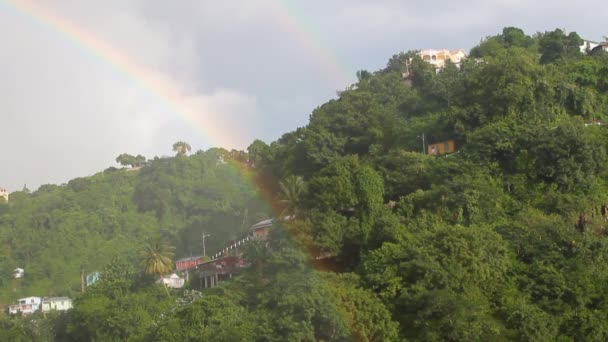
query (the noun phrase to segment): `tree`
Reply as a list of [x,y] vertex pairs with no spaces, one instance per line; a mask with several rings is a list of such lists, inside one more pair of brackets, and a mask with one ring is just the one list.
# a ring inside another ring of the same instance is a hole
[[137,155],[134,159],[134,164],[131,165],[134,167],[139,167],[143,166],[146,162],[146,158],[145,157],[141,155]]
[[178,156],[182,156],[185,155],[191,151],[191,147],[188,143],[181,141],[179,141],[173,144],[173,151],[177,153]]
[[453,97],[463,88],[462,84],[463,80],[459,69],[455,64],[448,60],[445,65],[445,66],[433,79],[431,83],[431,92],[445,102],[448,108],[451,106]]
[[502,32],[501,39],[502,43],[506,48],[515,47],[527,48],[531,46],[534,42],[532,38],[526,35],[523,30],[515,27],[505,27]]
[[551,63],[561,59],[567,58],[580,57],[581,55],[580,50],[580,46],[583,42],[579,35],[575,32],[571,32],[567,36],[560,28],[553,31],[544,33],[540,38],[539,42],[541,57],[540,62],[543,64]]
[[281,192],[279,195],[280,201],[284,206],[280,216],[282,217],[292,215],[297,215],[302,208],[302,203],[304,195],[306,191],[306,184],[301,176],[291,175],[284,180],[279,182]]
[[145,157],[141,155],[134,156],[129,154],[123,153],[116,158],[116,162],[124,166],[139,167],[143,165],[146,161]]
[[366,255],[362,264],[368,283],[393,311],[393,318],[401,323],[402,334],[409,339],[416,340],[485,340],[500,333],[500,322],[492,319],[493,311],[491,300],[503,288],[505,276],[511,268],[511,262],[507,253],[507,245],[497,233],[487,227],[480,226],[467,228],[461,226],[427,222],[423,217],[419,217],[419,221],[409,226],[409,231],[402,234],[401,243],[387,243]]
[[255,340],[255,318],[244,307],[234,303],[227,298],[214,295],[209,295],[201,298],[189,305],[179,308],[162,319],[155,328],[150,337],[153,341],[225,341],[229,342],[236,341],[250,341]]
[[[172,258],[174,254],[174,247],[167,245],[164,241],[159,238],[152,240],[146,245],[141,253],[142,259],[142,265],[144,269],[144,273],[147,275],[157,275],[162,283],[162,276],[173,269],[173,263]],[[169,293],[166,286],[163,282],[168,297]]]
[[536,43],[535,39],[525,34],[523,30],[515,27],[505,27],[499,35],[489,37],[485,39],[477,46],[471,49],[470,56],[476,58],[494,57],[502,53],[505,49],[509,49],[515,47],[529,50],[534,48]]
[[360,281],[357,275],[350,273],[336,274],[329,272],[320,274],[324,281],[323,283],[330,295],[330,299],[335,303],[341,316],[349,326],[353,340],[370,342],[381,341],[398,341],[398,324],[394,322],[389,311],[385,305],[375,296],[373,292],[360,286]]
[[406,67],[410,60],[412,58],[416,56],[417,51],[410,51],[406,52],[401,52],[392,56],[388,62],[386,68],[381,71],[384,73],[389,73],[393,72],[400,73],[406,71]]
[[358,70],[356,74],[358,81],[358,82],[362,82],[372,77],[372,73],[366,70]]
[[250,166],[260,168],[264,163],[269,161],[270,157],[270,147],[264,142],[258,139],[257,139],[247,148],[248,156],[248,161]]
[[129,154],[123,153],[124,154],[120,154],[116,159],[116,162],[124,166],[128,166],[133,165],[134,161],[135,161],[135,157]]

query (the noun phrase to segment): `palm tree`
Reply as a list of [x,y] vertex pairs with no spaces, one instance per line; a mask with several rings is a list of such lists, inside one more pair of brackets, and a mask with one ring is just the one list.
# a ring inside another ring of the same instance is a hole
[[279,201],[285,205],[284,209],[281,213],[281,218],[288,215],[295,215],[298,213],[302,206],[303,197],[306,190],[306,185],[302,177],[300,176],[291,175],[284,180],[279,182],[279,185],[281,189],[281,193],[279,195]]
[[173,144],[173,151],[177,153],[177,155],[182,156],[190,152],[191,151],[191,147],[187,142],[179,141]]
[[158,275],[165,288],[168,296],[170,296],[167,288],[162,279],[163,274],[170,272],[173,268],[173,263],[172,258],[174,255],[174,250],[175,248],[164,243],[164,241],[159,238],[152,240],[146,245],[141,253],[142,259],[142,264],[145,274],[150,275]]

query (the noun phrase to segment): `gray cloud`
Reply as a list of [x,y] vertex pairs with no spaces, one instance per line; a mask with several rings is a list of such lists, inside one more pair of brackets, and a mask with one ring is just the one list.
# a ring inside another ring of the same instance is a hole
[[148,156],[171,154],[170,145],[177,140],[187,140],[197,150],[216,145],[242,149],[256,137],[269,141],[288,131],[305,124],[312,109],[354,81],[355,70],[382,68],[390,56],[400,51],[421,48],[471,48],[484,36],[495,34],[504,26],[520,26],[529,33],[561,27],[578,32],[589,39],[600,39],[605,32],[600,20],[590,20],[597,13],[605,13],[608,7],[606,2],[583,1],[579,2],[504,0],[490,2],[478,0],[421,2],[386,0],[287,1],[279,0],[238,1],[182,0],[178,2],[154,0],[18,0],[13,2],[33,4],[106,45],[128,62],[127,68],[115,65],[99,51],[92,50],[76,38],[62,32],[0,0],[0,45],[0,130],[4,134],[0,148],[0,185],[16,190],[26,183],[32,188],[45,183],[62,183],[74,177],[91,174],[113,164],[114,157],[123,152],[142,153]]

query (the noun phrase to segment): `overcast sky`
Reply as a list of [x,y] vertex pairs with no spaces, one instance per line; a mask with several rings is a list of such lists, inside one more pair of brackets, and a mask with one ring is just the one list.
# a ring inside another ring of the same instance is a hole
[[0,162],[0,186],[19,191],[26,183],[31,190],[44,183],[63,183],[75,177],[90,175],[113,165],[117,155],[124,152],[152,157],[171,154],[171,145],[178,140],[188,141],[195,150],[218,146],[243,149],[256,138],[269,142],[286,132],[305,125],[312,110],[352,83],[358,69],[376,70],[384,66],[391,55],[403,51],[427,48],[470,49],[485,36],[496,34],[505,26],[518,26],[531,33],[559,28],[576,31],[585,38],[598,41],[608,33],[603,15],[608,12],[608,1],[513,0],[487,1],[478,0],[444,1],[360,0],[304,1],[268,0],[219,1],[213,0],[46,0],[14,1],[0,0]]

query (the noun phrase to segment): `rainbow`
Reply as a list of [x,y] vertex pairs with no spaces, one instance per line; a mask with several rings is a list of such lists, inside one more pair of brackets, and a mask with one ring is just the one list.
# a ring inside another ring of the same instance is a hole
[[[30,0],[0,0],[0,11],[3,7],[32,20],[39,25],[52,31],[71,42],[85,53],[106,64],[112,66],[114,70],[154,97],[158,98],[163,106],[185,120],[196,128],[200,130],[206,143],[215,144],[226,147],[238,139],[234,134],[221,129],[222,124],[207,113],[200,113],[188,103],[187,97],[181,92],[181,88],[178,83],[142,66],[128,56],[105,41],[65,19],[50,9],[37,4]],[[332,81],[338,84],[348,85],[352,78],[349,71],[340,64],[334,54],[323,48],[295,15],[286,2],[279,0],[269,0],[272,16],[283,29],[290,34],[319,65],[319,69],[329,76]],[[274,200],[276,194],[269,193],[256,177],[254,172],[238,162],[229,162],[258,192],[262,198],[276,214],[280,211]]]
[[[213,113],[201,113],[201,109],[193,106],[191,101],[184,94],[180,85],[176,82],[159,73],[142,66],[127,55],[107,42],[80,27],[75,25],[50,9],[37,4],[30,0],[0,0],[0,8],[4,6],[65,38],[99,61],[107,64],[140,88],[159,100],[163,107],[177,115],[200,131],[204,142],[210,146],[217,145],[226,147],[245,146],[249,142],[239,141],[242,134],[235,133],[233,128],[227,129],[218,118],[214,117]],[[283,29],[290,34],[319,65],[319,69],[327,75],[337,84],[347,85],[350,79],[349,72],[342,68],[336,57],[314,40],[310,30],[306,30],[284,1],[278,0],[270,0],[271,15]]]
[[90,33],[72,24],[49,9],[25,0],[0,0],[0,4],[25,17],[32,19],[35,23],[56,33],[60,36],[68,40],[85,52],[98,60],[111,66],[118,73],[126,77],[133,83],[142,89],[160,99],[161,104],[179,115],[190,123],[205,130],[204,138],[207,143],[220,141],[222,132],[203,122],[203,116],[196,113],[185,103],[185,97],[179,92],[180,87],[172,81],[162,77],[158,74],[146,69],[123,53],[109,44]]
[[339,62],[339,60],[333,52],[322,44],[320,39],[315,36],[312,29],[307,28],[312,25],[306,24],[305,18],[300,15],[292,1],[288,0],[272,0],[271,3],[272,14],[285,31],[302,46],[307,53],[319,62],[324,71],[338,84],[347,85],[353,82],[352,72],[344,64]]

